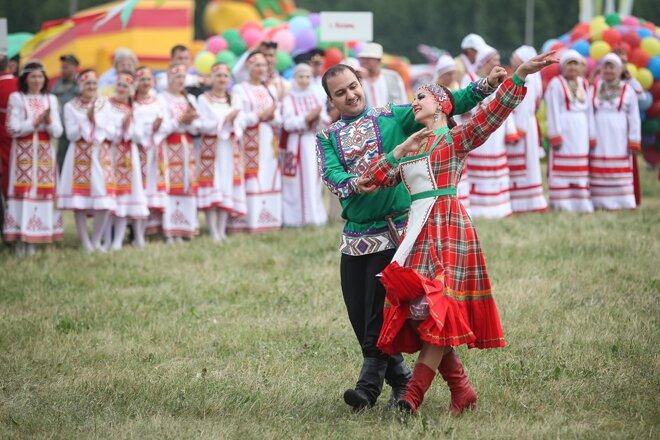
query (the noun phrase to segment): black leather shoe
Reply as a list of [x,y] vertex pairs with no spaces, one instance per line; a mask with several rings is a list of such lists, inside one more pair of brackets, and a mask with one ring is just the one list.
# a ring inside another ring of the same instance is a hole
[[374,406],[382,390],[383,385],[388,362],[387,358],[383,359],[377,358],[364,358],[362,367],[355,389],[349,389],[344,394],[344,401],[355,410],[361,410],[365,408]]

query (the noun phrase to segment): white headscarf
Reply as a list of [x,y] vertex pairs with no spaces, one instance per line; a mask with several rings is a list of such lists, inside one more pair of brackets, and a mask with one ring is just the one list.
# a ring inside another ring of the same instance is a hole
[[486,44],[478,49],[478,50],[475,62],[475,66],[477,70],[484,66],[488,60],[498,52],[495,48]]
[[560,58],[560,66],[562,67],[567,63],[570,61],[575,61],[579,63],[583,62],[585,60],[584,59],[580,53],[573,49],[569,49],[569,50],[564,51]]
[[455,60],[450,56],[445,54],[440,56],[435,66],[436,76],[439,76],[451,71],[456,71],[456,65]]
[[611,52],[606,55],[600,60],[601,65],[603,65],[608,62],[613,64],[618,67],[622,67],[623,63],[620,57],[614,53]]
[[514,51],[513,54],[519,58],[522,62],[525,62],[537,55],[537,51],[532,47],[527,45],[523,45]]

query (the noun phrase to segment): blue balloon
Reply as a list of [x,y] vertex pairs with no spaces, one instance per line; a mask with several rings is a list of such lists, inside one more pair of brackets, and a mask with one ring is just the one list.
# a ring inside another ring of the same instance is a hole
[[313,29],[312,23],[308,17],[302,16],[294,16],[288,23],[289,29],[296,37],[303,29]]
[[583,56],[589,56],[590,45],[588,41],[584,40],[577,40],[572,47],[575,50]]
[[653,32],[649,29],[645,28],[638,28],[636,32],[640,38],[641,39],[648,37],[653,36]]
[[647,116],[645,112],[640,111],[640,121],[643,122],[647,119]]
[[559,41],[566,45],[568,45],[570,42],[571,41],[570,36],[569,34],[565,34],[559,37]]
[[639,100],[639,108],[640,112],[644,112],[653,105],[653,98],[652,94],[648,91],[647,91],[645,92],[644,93],[643,98]]
[[282,76],[286,79],[289,80],[293,77],[294,67],[292,67],[282,72]]
[[549,51],[552,46],[560,40],[557,39],[548,39],[543,45],[541,51],[542,53],[545,52]]
[[655,56],[650,59],[650,60],[647,66],[647,69],[652,73],[654,80],[656,80],[660,79],[660,56]]

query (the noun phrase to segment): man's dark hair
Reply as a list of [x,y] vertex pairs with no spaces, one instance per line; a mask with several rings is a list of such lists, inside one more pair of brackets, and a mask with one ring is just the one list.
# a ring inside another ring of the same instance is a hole
[[170,51],[170,58],[173,58],[176,53],[179,52],[186,51],[190,50],[185,46],[180,44],[172,47]]
[[8,68],[9,60],[6,55],[2,54],[0,54],[0,72],[3,72],[7,70]]
[[40,91],[41,94],[44,94],[48,92],[48,84],[49,80],[47,75],[41,63],[34,62],[30,62],[24,66],[24,70],[19,77],[19,90],[24,94],[28,93],[28,89],[27,78],[31,71],[41,70],[44,76],[44,83]]
[[361,83],[361,78],[359,74],[355,69],[350,66],[343,64],[336,64],[328,69],[323,75],[322,80],[322,86],[326,94],[330,98],[332,98],[328,89],[327,82],[328,78],[334,77],[338,75],[343,71],[348,70],[354,74],[357,80]]

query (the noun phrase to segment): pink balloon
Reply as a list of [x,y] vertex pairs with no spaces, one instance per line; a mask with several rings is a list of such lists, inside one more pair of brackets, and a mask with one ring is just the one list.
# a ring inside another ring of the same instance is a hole
[[637,18],[633,16],[627,16],[629,17],[625,17],[622,21],[622,24],[630,26],[638,26],[639,24],[639,22]]
[[242,36],[245,43],[247,44],[248,48],[252,48],[259,44],[259,42],[263,40],[264,35],[263,31],[253,27],[245,30]]
[[586,57],[585,59],[586,63],[586,74],[589,75],[597,65],[597,63],[594,59],[590,57]]
[[273,41],[278,42],[278,50],[280,50],[289,53],[292,51],[295,45],[295,37],[290,31],[285,29],[278,30],[273,36]]
[[207,41],[207,50],[212,53],[215,54],[228,49],[228,45],[224,37],[220,36],[212,36]]

